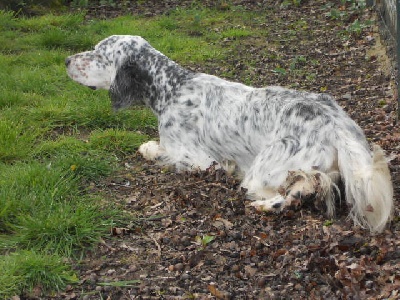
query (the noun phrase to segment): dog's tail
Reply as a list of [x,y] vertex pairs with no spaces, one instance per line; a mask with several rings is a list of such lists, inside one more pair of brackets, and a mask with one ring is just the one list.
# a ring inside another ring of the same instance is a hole
[[350,206],[350,216],[356,224],[369,229],[373,232],[381,232],[391,217],[393,206],[393,187],[391,182],[391,178],[388,166],[383,150],[377,145],[374,144],[372,154],[363,138],[356,138],[348,131],[344,130],[338,132],[338,164],[340,175],[344,184],[347,202]]

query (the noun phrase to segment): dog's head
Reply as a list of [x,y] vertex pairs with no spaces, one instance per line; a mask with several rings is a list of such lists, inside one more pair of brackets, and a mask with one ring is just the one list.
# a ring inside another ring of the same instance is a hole
[[146,58],[148,51],[151,47],[148,42],[139,36],[113,35],[101,41],[95,46],[93,51],[88,51],[69,56],[65,61],[69,77],[81,84],[89,87],[93,89],[105,89],[110,91],[113,108],[116,109],[127,107],[133,104],[138,104],[142,103],[148,92],[149,88],[152,83],[152,78],[143,66],[139,66],[139,62]]

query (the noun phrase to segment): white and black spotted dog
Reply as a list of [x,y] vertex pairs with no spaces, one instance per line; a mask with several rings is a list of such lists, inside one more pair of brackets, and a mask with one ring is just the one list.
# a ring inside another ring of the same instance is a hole
[[393,189],[387,163],[381,148],[375,145],[372,152],[362,131],[329,95],[303,92],[279,87],[256,88],[232,82],[210,75],[192,72],[182,67],[155,49],[145,40],[138,36],[115,36],[106,38],[96,45],[93,51],[84,52],[68,57],[66,61],[68,75],[79,83],[92,88],[109,90],[113,108],[118,109],[138,104],[145,104],[157,115],[160,142],[150,141],[140,146],[139,151],[146,159],[154,160],[166,165],[173,165],[179,170],[196,168],[205,169],[215,162],[228,169],[234,165],[243,177],[242,186],[247,189],[248,198],[255,201],[251,204],[259,209],[279,211],[290,205],[297,204],[312,196],[325,201],[328,215],[334,214],[334,198],[339,180],[343,181],[346,200],[350,207],[350,216],[355,223],[376,232],[382,231],[391,216],[393,205]]

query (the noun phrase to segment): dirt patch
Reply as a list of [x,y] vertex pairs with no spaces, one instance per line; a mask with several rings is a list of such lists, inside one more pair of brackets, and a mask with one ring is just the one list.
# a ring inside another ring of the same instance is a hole
[[[393,67],[393,63],[389,58],[386,53],[386,49],[384,45],[382,44],[381,39],[379,35],[374,35],[375,39],[375,44],[369,49],[367,49],[367,56],[371,59],[372,57],[372,59],[376,58],[378,61],[382,71],[387,77],[390,77],[394,69]],[[375,31],[377,31],[377,28],[375,28]]]
[[[289,210],[279,215],[258,213],[248,206],[238,181],[213,167],[204,172],[176,173],[156,166],[135,155],[126,159],[124,171],[92,187],[94,191],[101,191],[108,200],[120,206],[132,215],[132,223],[123,227],[115,226],[101,244],[75,266],[81,280],[79,285],[71,287],[53,298],[78,299],[377,299],[398,298],[400,286],[400,228],[399,215],[400,185],[400,132],[396,120],[396,101],[391,84],[393,79],[374,26],[346,40],[336,33],[343,31],[355,18],[352,14],[346,22],[336,22],[326,17],[325,1],[302,1],[302,6],[281,8],[281,2],[255,4],[251,1],[232,1],[249,9],[256,10],[275,9],[275,18],[286,21],[273,23],[267,19],[265,26],[269,28],[273,42],[244,40],[242,46],[232,50],[231,56],[224,62],[208,61],[202,65],[188,66],[192,69],[221,76],[231,69],[229,79],[243,82],[250,79],[257,86],[276,84],[333,94],[341,105],[364,129],[370,141],[380,144],[392,159],[390,165],[395,188],[396,207],[394,220],[383,234],[374,235],[355,227],[346,219],[347,209],[344,205],[338,207],[337,218],[329,220],[310,202],[297,211]],[[127,11],[149,15],[164,13],[178,5],[190,5],[191,1],[143,1],[141,5],[134,2]],[[88,18],[117,16],[122,11],[115,7],[96,6],[89,10]],[[292,26],[307,26],[308,30],[298,34]],[[298,60],[299,55],[306,56],[306,62]],[[309,62],[305,68],[300,64]]]

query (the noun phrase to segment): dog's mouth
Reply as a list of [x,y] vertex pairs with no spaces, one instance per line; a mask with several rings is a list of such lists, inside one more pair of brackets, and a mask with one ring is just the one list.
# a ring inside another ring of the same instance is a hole
[[98,88],[95,86],[88,86],[90,89],[95,90]]

